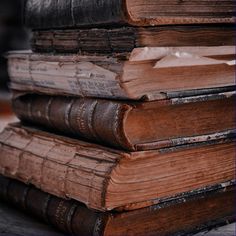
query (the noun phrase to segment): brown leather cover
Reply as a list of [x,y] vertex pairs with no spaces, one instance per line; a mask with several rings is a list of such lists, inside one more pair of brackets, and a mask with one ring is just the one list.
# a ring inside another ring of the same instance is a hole
[[57,130],[93,141],[128,150],[134,150],[135,148],[128,140],[125,134],[123,125],[126,114],[132,109],[132,106],[119,102],[95,99],[83,98],[79,99],[73,98],[46,96],[27,96],[25,97],[20,97],[14,100],[13,101],[13,108],[16,114],[21,120],[31,122]]
[[[87,236],[97,236],[126,235],[131,236],[137,232],[141,235],[158,235],[163,236],[171,233],[171,235],[185,235],[190,232],[193,233],[205,229],[214,225],[228,223],[234,220],[233,216],[234,212],[234,188],[235,184],[233,182],[226,186],[217,186],[203,190],[202,192],[192,192],[174,199],[163,202],[157,205],[130,212],[114,213],[116,212],[107,212],[103,213],[94,211],[87,208],[79,202],[61,199],[46,193],[40,190],[17,181],[1,176],[0,177],[0,198],[9,203],[14,205],[20,209],[25,211],[54,226],[60,230],[70,235]],[[185,212],[185,215],[189,216],[188,210],[194,213],[190,218],[186,218],[189,222],[184,221],[186,216],[180,217],[181,212]],[[222,201],[226,201],[225,206]],[[207,206],[209,205],[210,213]],[[132,225],[136,225],[135,229]],[[178,225],[173,223],[178,222]]]
[[[56,96],[45,96],[32,94],[16,97],[12,102],[14,111],[20,120],[44,127],[90,141],[130,151],[157,149],[164,146],[176,146],[181,144],[208,140],[215,136],[219,137],[220,133],[234,128],[234,100],[235,92],[222,92],[208,95],[172,98],[166,100],[147,103],[141,102],[121,101],[84,98],[79,98]],[[132,123],[137,124],[133,129],[147,135],[141,135],[137,140],[133,140],[126,128]],[[158,130],[150,140],[152,133],[140,126],[146,126],[150,130],[152,125],[153,130]],[[196,125],[193,131],[191,120]],[[153,112],[158,114],[154,121]],[[229,115],[226,117],[222,116],[225,112]],[[130,112],[133,119],[129,119]],[[150,106],[150,108],[144,109],[145,106]],[[164,127],[169,127],[168,132]],[[129,123],[125,123],[128,119]],[[180,111],[176,116],[175,114]]]
[[[0,172],[12,177],[17,173],[17,178],[23,182],[32,184],[40,188],[57,196],[65,198],[67,197],[75,199],[85,203],[92,208],[101,209],[101,203],[103,200],[103,196],[105,189],[104,185],[111,171],[116,165],[117,161],[122,157],[122,153],[117,151],[106,148],[101,148],[97,145],[92,144],[60,136],[53,135],[53,138],[50,133],[43,132],[45,137],[42,137],[39,130],[32,129],[29,133],[26,129],[22,129],[17,125],[13,125],[10,129],[6,128],[0,135],[0,162],[3,168],[0,168]],[[3,145],[4,141],[9,144]]]

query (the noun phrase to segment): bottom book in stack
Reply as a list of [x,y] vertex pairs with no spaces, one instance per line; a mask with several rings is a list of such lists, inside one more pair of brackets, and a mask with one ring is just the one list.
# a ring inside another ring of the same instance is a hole
[[225,220],[231,220],[234,213],[235,153],[234,130],[228,130],[216,135],[212,135],[208,141],[163,148],[153,150],[132,152],[114,149],[54,134],[32,127],[19,124],[10,124],[0,135],[0,172],[3,176],[0,181],[0,195],[7,200],[50,222],[62,230],[79,236],[100,235],[165,235],[186,234]]
[[234,221],[235,182],[230,182],[212,187],[200,192],[189,192],[189,193],[149,207],[127,212],[99,212],[89,209],[84,205],[79,202],[70,200],[65,200],[46,193],[36,188],[8,178],[0,176],[0,198],[36,216],[68,234],[83,236],[98,236],[102,235],[111,236],[124,236],[135,235],[144,236],[151,235],[155,236],[174,235],[188,235],[214,226]]

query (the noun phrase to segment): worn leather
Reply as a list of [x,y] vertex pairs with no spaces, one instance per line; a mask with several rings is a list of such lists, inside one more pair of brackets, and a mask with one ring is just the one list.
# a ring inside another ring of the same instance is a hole
[[123,125],[125,115],[132,107],[124,103],[99,99],[79,98],[73,98],[30,95],[17,98],[18,99],[13,100],[13,108],[16,114],[21,120],[35,123],[36,124],[52,128],[68,134],[72,134],[86,139],[92,141],[106,144],[110,146],[131,150],[135,149],[126,137]]
[[[106,213],[99,213],[95,211],[89,209],[82,204],[78,202],[61,199],[52,195],[46,193],[42,191],[31,186],[28,186],[18,181],[13,180],[0,176],[0,198],[5,200],[21,209],[29,212],[39,218],[49,223],[62,231],[66,233],[70,233],[74,235],[87,236],[98,236],[103,235],[103,231],[106,223],[108,219]],[[100,227],[97,226],[99,220]]]
[[58,0],[60,1],[50,0],[45,1],[43,0],[28,0],[26,4],[25,15],[25,22],[28,27],[35,29],[62,28],[71,28],[79,26],[100,25],[105,25],[118,24],[122,22],[124,23],[123,18],[124,11],[122,9],[122,4],[123,0],[99,0],[101,1],[93,0]]

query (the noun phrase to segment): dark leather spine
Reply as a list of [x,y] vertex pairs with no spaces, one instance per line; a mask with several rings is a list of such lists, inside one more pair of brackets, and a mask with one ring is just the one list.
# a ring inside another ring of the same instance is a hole
[[20,209],[24,210],[33,215],[49,223],[65,233],[70,233],[71,235],[88,236],[100,236],[104,235],[104,231],[108,218],[108,214],[104,213],[99,213],[91,210],[87,208],[83,205],[77,202],[66,200],[61,199],[45,193],[40,190],[17,181],[13,180],[0,176],[0,198],[14,205]]
[[124,15],[126,11],[123,7],[124,5],[123,0],[70,0],[46,0],[48,1],[40,0],[28,0],[26,5],[25,14],[25,22],[27,26],[33,29],[63,28],[69,28],[85,26],[87,27],[91,26],[102,25],[121,24],[125,24],[125,19]]
[[124,129],[124,125],[125,117],[132,108],[131,106],[126,104],[117,102],[97,99],[81,98],[73,98],[31,95],[29,96],[24,96],[16,98],[13,102],[13,108],[19,119],[49,128],[69,134],[92,141],[127,150],[134,150],[135,148],[130,142],[126,136]]

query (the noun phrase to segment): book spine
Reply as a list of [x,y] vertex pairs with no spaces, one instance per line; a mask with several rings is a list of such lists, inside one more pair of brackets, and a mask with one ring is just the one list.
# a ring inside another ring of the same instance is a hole
[[19,97],[13,100],[13,109],[18,117],[23,121],[27,121],[39,125],[45,126],[69,134],[84,138],[88,140],[109,145],[114,147],[121,148],[128,150],[134,150],[135,148],[126,137],[124,129],[124,121],[127,114],[132,108],[131,106],[117,102],[94,99],[84,99],[47,96],[29,96],[25,96]]
[[104,211],[108,208],[103,205],[103,199],[107,180],[110,176],[111,171],[116,167],[117,163],[120,159],[121,155],[119,151],[110,152],[110,150],[105,148],[101,148],[95,145],[77,140],[55,135],[35,129],[27,129],[16,124],[7,126],[0,135],[0,172],[6,176],[19,180],[25,183],[30,183],[46,192],[62,198],[68,198],[75,199],[85,204],[90,208]]
[[[73,52],[81,52],[106,54],[119,53],[124,53],[131,52],[136,46],[136,37],[139,37],[137,28],[125,27],[121,28],[111,29],[99,29],[95,28],[89,29],[83,29],[61,30],[51,30],[35,31],[32,33],[31,46],[34,52],[47,52]],[[142,44],[138,46],[140,47],[143,46]]]
[[14,205],[20,209],[28,212],[33,215],[50,224],[62,231],[66,233],[70,233],[71,235],[90,236],[99,236],[103,235],[106,223],[108,219],[108,215],[105,213],[101,213],[93,211],[87,208],[83,205],[78,202],[61,199],[41,191],[41,190],[35,188],[14,180],[0,176],[0,198]]
[[88,26],[119,24],[125,24],[125,19],[124,15],[126,11],[124,7],[124,0],[99,0],[101,1],[93,0],[66,0],[56,0],[58,1],[53,0],[45,1],[32,0],[27,2],[25,12],[25,24],[29,27],[33,29],[37,29],[44,28],[42,29],[53,28],[71,28],[79,26],[83,26],[90,27]]

